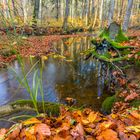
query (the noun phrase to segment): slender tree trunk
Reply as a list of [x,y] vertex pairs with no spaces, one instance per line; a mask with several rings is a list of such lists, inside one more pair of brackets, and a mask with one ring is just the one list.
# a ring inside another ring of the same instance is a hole
[[61,13],[61,19],[63,22],[64,16],[64,1],[62,0],[60,0],[60,4],[61,2],[60,7],[61,11],[60,9]]
[[6,18],[10,18],[10,15],[8,5],[8,0],[3,0],[4,11],[4,15]]
[[110,2],[110,6],[108,18],[108,26],[109,26],[113,19],[114,9],[115,4],[115,0],[111,0]]
[[123,27],[122,25],[123,31],[127,31],[128,27],[131,14],[131,12],[133,4],[133,0],[128,0],[128,7],[127,5],[126,13],[124,18]]
[[93,27],[91,28],[94,28],[96,24],[98,14],[99,8],[99,0],[97,0],[96,3],[96,7],[95,16],[93,24]]
[[63,25],[64,30],[66,30],[68,26],[68,22],[69,10],[69,2],[71,1],[67,0],[66,1],[66,2],[65,15]]
[[88,23],[88,15],[89,7],[88,6],[89,0],[85,0],[85,22],[87,27]]
[[121,21],[121,18],[123,14],[124,2],[124,0],[121,0],[121,6],[119,16],[119,21]]
[[23,10],[24,22],[26,25],[27,21],[27,8],[26,10],[27,4],[27,0],[22,0]]
[[40,0],[35,0],[34,8],[34,12],[33,17],[35,25],[36,24],[38,19],[39,19],[39,10],[40,4]]
[[75,0],[75,7],[74,5],[75,9],[74,11],[75,13],[75,19],[78,15],[78,0]]
[[14,16],[17,16],[17,10],[15,6],[15,2],[16,1],[12,0],[12,3]]
[[104,0],[101,0],[100,7],[100,12],[99,16],[100,22],[100,27],[102,27],[103,17],[102,19],[103,11],[103,4]]
[[39,0],[39,10],[38,17],[40,21],[41,24],[42,22],[42,0]]
[[56,0],[56,18],[58,21],[59,17],[59,13],[60,5],[59,0]]

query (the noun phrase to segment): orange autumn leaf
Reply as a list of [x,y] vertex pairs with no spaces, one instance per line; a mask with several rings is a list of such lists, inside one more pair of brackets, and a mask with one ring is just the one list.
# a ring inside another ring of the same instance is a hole
[[23,125],[25,125],[38,124],[42,122],[40,121],[36,118],[33,118],[29,119],[23,122]]
[[34,134],[33,136],[30,132],[26,131],[25,132],[25,136],[27,140],[36,140],[36,138]]
[[134,111],[130,112],[131,115],[137,119],[140,120],[140,113],[137,112],[137,111]]
[[106,130],[101,132],[99,136],[96,137],[97,140],[108,140],[112,139],[113,140],[119,140],[118,136],[117,138],[117,133],[111,129],[106,129]]
[[0,139],[3,139],[7,131],[5,128],[1,128],[3,129],[0,129]]

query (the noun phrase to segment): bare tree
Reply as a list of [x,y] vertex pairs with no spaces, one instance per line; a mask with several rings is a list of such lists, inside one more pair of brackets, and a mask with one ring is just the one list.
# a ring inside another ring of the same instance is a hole
[[103,20],[102,22],[103,18],[102,19],[103,11],[103,6],[104,0],[101,0],[100,9],[99,20],[100,18],[100,27],[102,27],[102,24]]
[[34,7],[34,11],[33,18],[35,23],[37,23],[37,19],[39,19],[39,10],[40,4],[40,0],[35,0]]
[[127,5],[126,13],[124,18],[123,27],[122,25],[123,31],[127,31],[128,27],[131,14],[131,12],[133,4],[133,0],[128,0],[128,7]]
[[108,18],[108,27],[112,21],[114,12],[115,0],[111,0],[110,3],[109,13]]
[[63,25],[63,29],[65,29],[66,30],[68,26],[68,22],[69,10],[69,6],[70,0],[66,0],[66,2],[65,15]]

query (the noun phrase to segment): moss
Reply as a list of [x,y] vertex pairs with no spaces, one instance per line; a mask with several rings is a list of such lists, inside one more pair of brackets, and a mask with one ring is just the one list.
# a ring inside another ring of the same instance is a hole
[[134,107],[139,107],[140,105],[140,100],[135,100],[131,102],[130,105]]
[[[68,108],[70,110],[74,110],[81,109],[83,108],[78,108],[71,106],[73,107],[63,105],[63,104],[58,103],[46,102],[45,103],[45,114],[46,112],[49,116],[53,115],[58,116],[60,112],[60,106],[64,106]],[[26,106],[30,107],[34,109],[34,106],[32,100],[18,100],[10,104],[11,105],[15,108],[17,107],[15,106],[20,106],[21,108],[25,106]],[[43,113],[43,110],[42,103],[43,102],[39,101],[36,103],[38,104],[39,112],[42,113]]]
[[[126,37],[121,28],[120,26],[120,28],[117,35],[116,36],[114,41],[118,43],[125,42],[123,41],[128,41],[129,40],[128,37]],[[107,28],[105,28],[101,33],[99,36],[99,37],[104,39],[104,38],[108,40],[112,40],[111,39],[109,35],[109,29]]]
[[0,54],[5,57],[9,57],[10,56],[16,54],[16,51],[12,49],[6,48],[1,50],[0,49]]
[[120,28],[118,33],[116,37],[115,36],[115,41],[119,43],[126,41],[128,41],[128,37],[126,37],[121,28]]
[[109,38],[109,32],[107,28],[106,28],[100,33],[99,37],[102,38]]
[[106,98],[102,104],[102,108],[103,112],[107,113],[111,113],[111,109],[113,105],[116,100],[116,98],[114,94],[113,96],[109,97]]

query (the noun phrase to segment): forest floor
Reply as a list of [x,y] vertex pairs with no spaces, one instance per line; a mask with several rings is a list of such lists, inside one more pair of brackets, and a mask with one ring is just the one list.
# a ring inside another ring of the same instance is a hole
[[[120,93],[116,95],[124,99],[115,103],[112,109],[112,113],[109,115],[104,115],[94,111],[88,108],[81,110],[70,111],[69,108],[61,106],[60,109],[60,115],[56,117],[41,116],[17,123],[8,129],[4,128],[0,129],[0,140],[60,140],[107,140],[111,139],[116,140],[140,140],[140,107],[135,108],[131,106],[131,102],[135,99],[140,100],[140,89],[138,84],[128,81],[130,80],[120,76],[120,72],[114,71],[113,75],[115,76],[119,83],[121,88]],[[5,35],[0,43],[0,47],[2,51],[5,46],[11,45],[18,53],[25,57],[32,56],[30,55],[37,56],[46,55],[51,52],[53,52],[53,48],[51,48],[51,44],[53,41],[57,41],[63,38],[80,36],[86,34],[82,34],[78,35],[54,35],[39,37],[31,37],[27,38],[23,36],[20,41],[12,39],[10,41]],[[140,31],[129,30],[127,35],[137,37],[127,42],[121,43],[125,46],[131,45],[129,46],[135,46],[134,48],[128,56],[129,57],[135,57],[138,59],[139,56],[135,55],[135,52],[140,51]],[[4,63],[8,63],[17,58],[15,54],[5,56],[4,54],[0,54],[0,63],[1,67]]]

